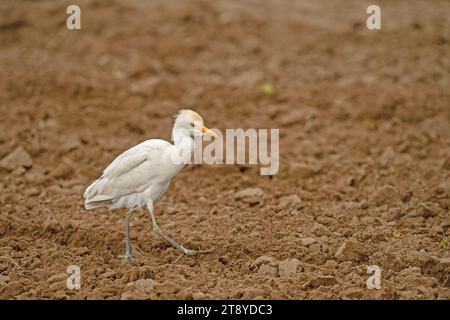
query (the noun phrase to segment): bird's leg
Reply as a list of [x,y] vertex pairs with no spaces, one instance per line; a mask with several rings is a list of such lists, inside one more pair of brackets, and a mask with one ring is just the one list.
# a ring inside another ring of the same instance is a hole
[[184,247],[173,239],[166,233],[161,229],[157,223],[152,208],[151,210],[149,206],[149,211],[151,216],[153,228],[153,231],[161,236],[174,246],[176,248],[185,254],[188,254],[195,251],[186,248]]
[[184,255],[193,254],[209,253],[213,251],[211,250],[205,250],[199,251],[188,249],[183,246],[173,239],[166,233],[160,228],[156,221],[153,211],[153,206],[148,204],[148,208],[151,216],[153,227],[153,231],[161,236],[165,239],[181,252],[181,254],[178,258],[173,261],[174,263],[180,260]]
[[132,210],[131,210],[126,213],[125,224],[126,244],[126,248],[125,253],[123,256],[119,256],[125,260],[130,260],[134,259],[134,258],[131,253],[131,241],[129,227],[130,220],[133,213]]

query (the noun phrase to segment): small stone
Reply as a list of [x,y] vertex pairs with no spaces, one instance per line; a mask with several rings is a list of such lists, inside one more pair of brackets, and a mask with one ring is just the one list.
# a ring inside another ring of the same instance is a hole
[[51,176],[54,178],[59,179],[64,179],[70,176],[74,170],[73,164],[68,161],[64,161],[64,160],[51,172]]
[[307,164],[301,163],[291,163],[289,167],[289,171],[291,175],[294,175],[299,177],[300,178],[305,179],[310,178],[319,173],[320,169],[317,168]]
[[309,253],[313,254],[317,254],[321,251],[321,247],[322,248],[320,243],[316,243],[309,246]]
[[164,213],[167,213],[169,215],[173,215],[179,212],[179,211],[176,207],[170,206],[168,206],[164,208]]
[[450,290],[447,289],[449,288],[444,288],[446,289],[442,289],[442,291],[440,291],[436,299],[437,300],[450,300]]
[[8,171],[12,171],[21,167],[23,168],[27,168],[27,169],[32,167],[32,160],[30,156],[27,152],[22,146],[19,146],[0,161],[0,168],[6,169]]
[[388,221],[392,221],[399,220],[403,215],[403,214],[400,209],[392,209],[390,210],[384,214],[383,213],[383,218],[387,220]]
[[434,217],[438,215],[440,211],[439,205],[436,204],[431,202],[427,202],[420,205],[420,211],[423,217],[425,218]]
[[[89,254],[90,252],[89,248],[85,247],[80,247],[75,250],[74,251],[73,253],[79,256],[83,256]],[[104,275],[109,274],[115,275],[116,273],[112,271],[111,272],[107,272],[102,275],[106,276]]]
[[23,286],[21,283],[17,282],[11,282],[0,288],[0,299],[9,299],[14,297],[18,295],[22,292]]
[[121,296],[120,300],[135,300],[152,299],[157,296],[155,292],[155,287],[158,283],[152,279],[141,279],[134,282],[128,283],[123,290]]
[[299,123],[303,121],[303,117],[302,113],[298,110],[296,109],[294,109],[285,114],[280,117],[279,122],[282,126],[290,126]]
[[42,225],[45,231],[51,233],[57,233],[60,229],[61,231],[61,225],[57,219],[53,216],[48,216],[47,218]]
[[430,230],[430,234],[434,236],[442,235],[444,232],[443,228],[437,225],[433,225],[435,226],[432,226]]
[[324,263],[323,268],[324,266],[325,270],[327,270],[331,271],[336,269],[337,267],[338,269],[339,264],[334,260],[328,260]]
[[321,286],[332,286],[338,283],[335,277],[333,276],[320,276],[315,278],[310,281],[310,286],[314,288],[317,288]]
[[421,275],[421,269],[418,267],[412,266],[414,267],[409,267],[405,269],[402,270],[399,274],[399,276],[412,275]]
[[302,238],[301,237],[300,242],[302,246],[309,246],[316,243],[318,241],[314,238],[310,238],[306,237],[308,238]]
[[446,158],[443,163],[442,168],[445,170],[449,170],[450,172],[450,156]]
[[357,216],[353,216],[350,222],[350,225],[355,226],[357,226],[359,223],[359,218]]
[[410,290],[404,290],[406,291],[402,291],[398,292],[398,299],[401,300],[414,300],[414,299],[416,296],[415,292],[414,292]]
[[64,300],[68,299],[68,297],[65,292],[64,290],[60,290],[56,292],[55,291],[54,298],[54,299],[59,300]]
[[379,160],[381,167],[386,168],[390,166],[394,162],[396,154],[395,153],[391,146],[387,147],[381,156]]
[[40,194],[40,190],[36,188],[29,188],[24,191],[24,194],[27,196],[36,196]]
[[266,276],[275,277],[278,275],[278,271],[276,267],[266,264],[259,266],[258,273],[259,273]]
[[[99,277],[102,278],[106,278],[104,279],[111,278],[113,279],[116,278],[116,274],[118,274],[114,271],[109,271],[104,273]],[[78,252],[76,253],[79,255],[83,255]],[[86,249],[88,250],[89,249],[85,248]]]
[[55,119],[50,118],[43,120],[39,122],[38,123],[38,127],[41,129],[47,129],[54,130],[59,129],[57,128],[61,126],[59,124]]
[[151,77],[144,78],[137,81],[131,82],[130,86],[129,87],[130,91],[137,94],[147,95],[152,93],[153,92],[155,87],[159,84],[160,80],[158,77],[150,76]]
[[194,300],[205,300],[206,296],[203,292],[196,292],[192,294],[193,301]]
[[363,290],[358,288],[351,288],[347,289],[342,292],[342,296],[345,297],[352,299],[361,299],[363,296]]
[[48,278],[47,282],[51,284],[54,283],[59,282],[66,281],[67,277],[67,274],[65,273],[61,273],[54,275],[49,278]]
[[0,287],[2,287],[6,285],[8,282],[9,284],[10,279],[9,277],[4,275],[0,275]]
[[256,299],[258,299],[256,298],[262,296],[265,294],[264,290],[250,287],[245,289],[244,288],[243,293],[241,299],[245,300]]
[[322,236],[326,236],[330,235],[330,231],[329,230],[325,225],[318,223],[314,223],[313,227],[312,228],[313,233],[317,236],[321,237]]
[[21,167],[18,167],[11,172],[13,174],[11,175],[17,176],[21,176],[27,171],[24,167],[20,166]]
[[369,208],[369,203],[366,201],[362,201],[361,203],[361,207],[364,211],[365,210]]
[[292,195],[285,196],[280,198],[279,202],[281,207],[285,209],[286,210],[297,212],[302,208],[302,202],[300,198],[296,194],[292,194]]
[[355,240],[346,240],[337,251],[335,255],[335,257],[339,259],[341,261],[358,261],[356,262],[364,261],[368,258],[367,257],[364,246],[359,242]]
[[275,259],[271,257],[267,256],[262,256],[253,261],[252,266],[254,266],[258,267],[265,264],[276,265],[278,264],[278,261]]
[[283,298],[282,294],[277,290],[272,290],[270,293],[270,300],[282,300]]
[[433,277],[423,276],[421,273],[421,269],[417,267],[410,267],[401,271],[395,278],[395,282],[406,286],[407,288],[416,289],[420,286],[431,288],[438,286],[438,280]]
[[70,136],[64,139],[63,150],[66,151],[70,151],[74,150],[78,148],[82,145],[81,141],[78,137],[74,135],[70,135]]
[[312,120],[316,117],[316,110],[310,107],[303,107],[301,108],[291,108],[286,113],[282,114],[278,121],[283,126],[289,127],[298,124],[307,123]]
[[279,273],[280,277],[289,277],[294,275],[297,271],[299,264],[299,260],[294,258],[295,259],[287,259],[279,262]]
[[162,294],[174,294],[179,292],[181,288],[180,287],[180,286],[174,283],[168,282],[164,283],[155,283],[154,285],[154,289],[157,293]]
[[177,293],[177,299],[184,300],[191,300],[193,299],[193,295],[192,288],[184,288],[186,289],[182,289],[181,291]]
[[387,185],[378,189],[370,195],[370,202],[375,205],[377,206],[386,205],[392,206],[398,204],[400,201],[400,197],[398,192],[397,189],[392,186],[388,185]]
[[260,203],[263,199],[265,194],[263,190],[259,188],[249,188],[242,190],[234,194],[234,198],[235,200],[239,200],[246,203],[250,205],[255,205]]
[[411,199],[413,195],[414,194],[410,191],[408,192],[406,192],[401,198],[402,202],[405,203],[409,202]]
[[228,265],[230,263],[230,259],[229,256],[226,255],[224,256],[219,257],[219,262],[220,262],[224,265]]
[[450,181],[444,181],[438,185],[436,189],[436,193],[441,194],[445,194],[449,196],[450,196]]

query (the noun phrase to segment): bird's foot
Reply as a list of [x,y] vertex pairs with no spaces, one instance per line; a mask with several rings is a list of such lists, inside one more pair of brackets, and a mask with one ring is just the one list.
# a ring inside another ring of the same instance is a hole
[[123,255],[119,255],[119,259],[120,258],[126,261],[130,261],[135,259],[135,257],[129,252],[127,252]]
[[181,254],[171,263],[176,263],[182,259],[185,255],[206,254],[214,252],[213,251],[213,249],[201,250],[193,250],[182,247],[181,248]]

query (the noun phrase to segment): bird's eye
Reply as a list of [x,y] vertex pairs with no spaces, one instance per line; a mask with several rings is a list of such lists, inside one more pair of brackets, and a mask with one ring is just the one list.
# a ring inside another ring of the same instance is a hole
[[191,123],[191,127],[194,128],[195,127],[194,123]]

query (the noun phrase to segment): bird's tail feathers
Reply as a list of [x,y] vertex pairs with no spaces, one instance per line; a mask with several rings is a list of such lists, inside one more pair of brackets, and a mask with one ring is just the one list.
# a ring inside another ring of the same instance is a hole
[[111,196],[99,195],[97,195],[92,198],[88,200],[85,201],[85,209],[89,210],[90,209],[106,206],[110,206],[113,202],[113,198],[109,197]]
[[97,193],[97,184],[99,180],[95,180],[94,182],[87,187],[84,193],[83,198],[87,201],[91,198],[95,196]]
[[98,189],[99,185],[98,184],[100,180],[96,180],[86,189],[84,194],[85,204],[85,209],[89,210],[90,209],[111,205],[114,199],[113,197],[106,195],[104,195],[98,194]]

